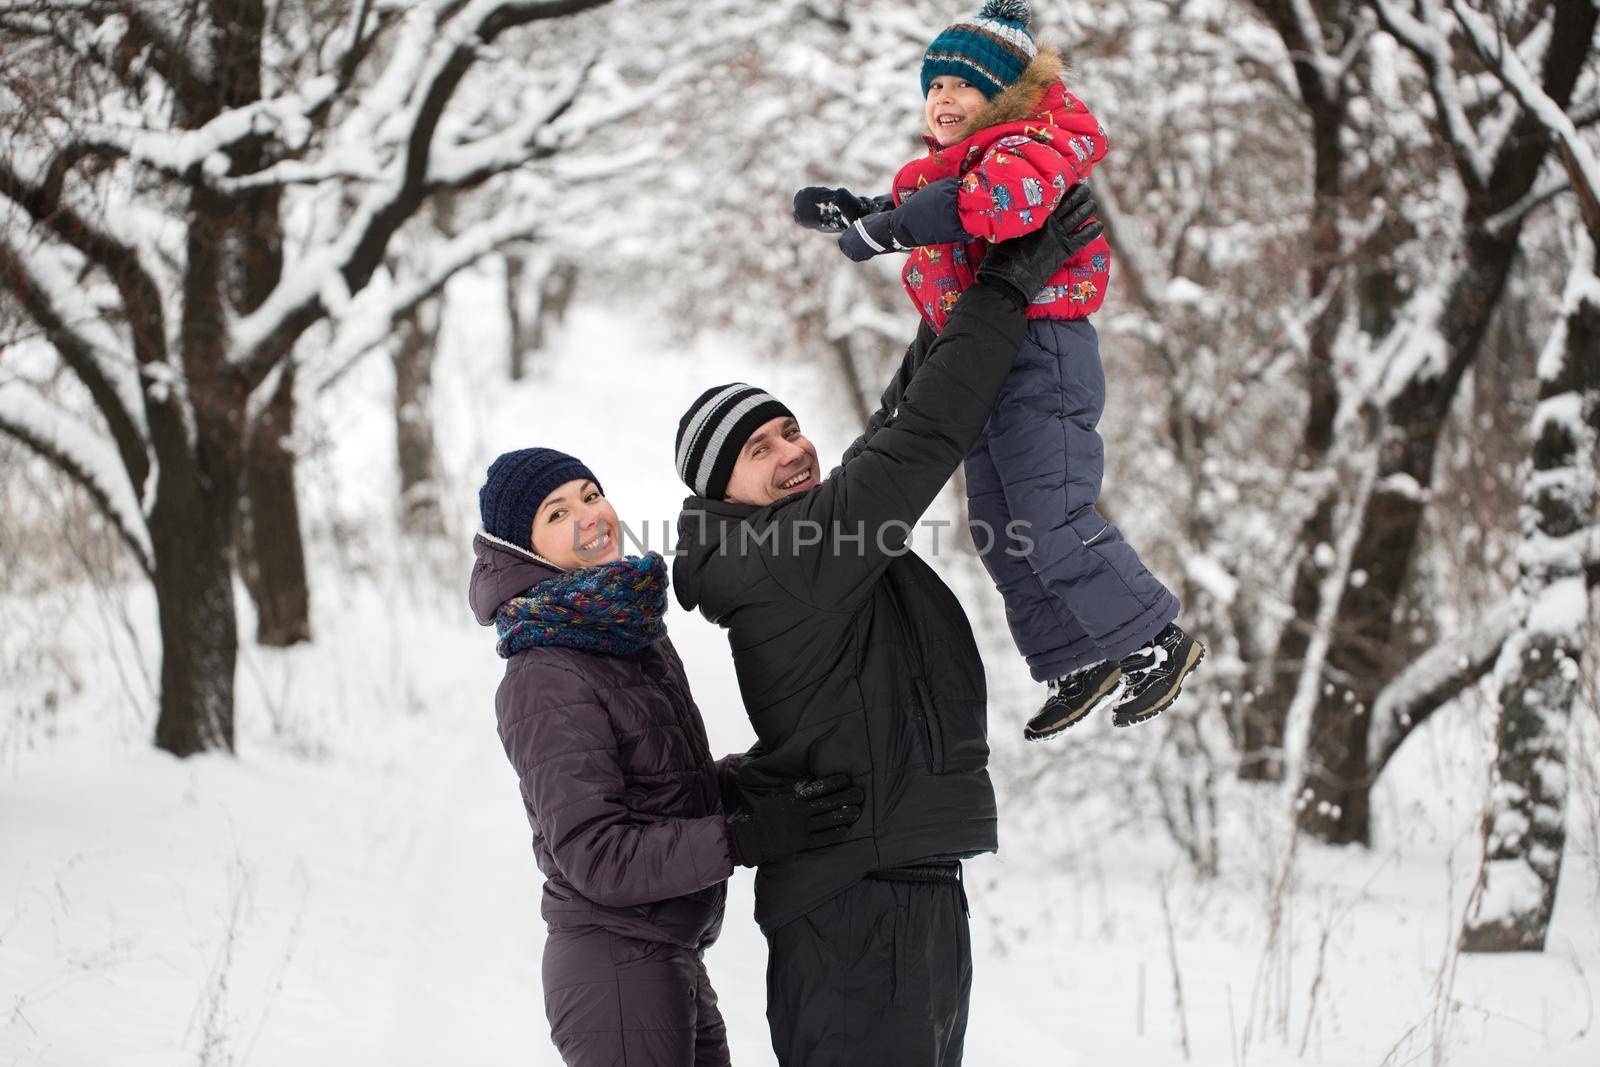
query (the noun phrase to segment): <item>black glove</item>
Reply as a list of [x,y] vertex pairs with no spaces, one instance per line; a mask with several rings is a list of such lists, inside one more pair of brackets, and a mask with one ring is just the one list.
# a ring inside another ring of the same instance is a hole
[[1020,308],[1026,308],[1043,287],[1048,279],[1103,232],[1103,225],[1099,220],[1089,221],[1099,210],[1086,184],[1081,182],[1074,186],[1042,227],[1031,233],[999,243],[991,248],[977,271],[977,279],[1004,291]]
[[744,794],[745,806],[728,820],[735,863],[751,867],[806,850],[841,841],[860,816],[865,793],[858,787],[852,786],[847,775],[837,774],[823,778],[799,781],[788,791],[769,795]]
[[892,206],[891,197],[860,198],[844,188],[806,187],[795,193],[793,211],[795,221],[803,227],[821,232],[840,233],[857,219]]
[[951,177],[928,184],[897,207],[856,220],[839,238],[840,249],[850,259],[859,262],[890,251],[905,251],[915,247],[968,241],[972,239],[961,224],[957,207],[958,179]]

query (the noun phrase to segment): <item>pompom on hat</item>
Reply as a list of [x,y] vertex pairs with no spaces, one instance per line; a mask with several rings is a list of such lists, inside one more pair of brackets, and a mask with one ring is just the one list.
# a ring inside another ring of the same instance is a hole
[[921,71],[922,93],[926,96],[933,80],[943,74],[964,78],[991,99],[1018,80],[1038,53],[1038,47],[1028,27],[1033,14],[1025,0],[988,0],[977,16],[958,21],[939,34],[926,51]]

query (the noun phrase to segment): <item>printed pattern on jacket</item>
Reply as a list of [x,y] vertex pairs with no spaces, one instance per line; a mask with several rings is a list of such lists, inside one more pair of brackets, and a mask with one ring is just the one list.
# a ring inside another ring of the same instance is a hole
[[[962,141],[945,149],[926,136],[930,154],[905,165],[894,179],[892,194],[897,205],[935,181],[950,177],[962,179],[957,199],[959,219],[972,241],[914,248],[902,272],[903,283],[916,308],[935,330],[941,329],[961,292],[971,285],[990,244],[1038,230],[1074,182],[1086,179],[1108,149],[1102,124],[1060,83],[1060,59],[1053,51],[1043,50],[1020,82],[976,117],[981,127]],[[1029,318],[1083,319],[1099,309],[1108,290],[1111,262],[1109,245],[1102,236],[1086,247],[1047,282],[1027,312]],[[1018,95],[1031,92],[1031,103],[1022,106],[1022,117],[1003,122]]]

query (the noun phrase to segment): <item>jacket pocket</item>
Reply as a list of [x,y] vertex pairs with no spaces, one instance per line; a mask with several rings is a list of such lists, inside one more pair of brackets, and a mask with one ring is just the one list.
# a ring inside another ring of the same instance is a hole
[[913,726],[918,742],[922,747],[928,772],[934,774],[943,773],[943,752],[933,702],[921,678],[913,679],[912,707]]
[[929,772],[938,775],[973,771],[986,768],[990,752],[987,742],[985,717],[982,703],[963,701],[954,706],[940,707],[920,678],[914,684],[914,723],[919,740],[924,747]]
[[1082,508],[1078,513],[1068,518],[1067,523],[1069,528],[1078,538],[1084,547],[1092,547],[1106,540],[1110,536],[1114,539],[1115,531],[1111,525],[1092,508]]
[[961,701],[939,706],[919,682],[919,697],[923,704],[932,761],[930,768],[934,774],[960,773],[983,769],[987,766],[990,752],[986,735],[986,721],[983,704],[975,701]]

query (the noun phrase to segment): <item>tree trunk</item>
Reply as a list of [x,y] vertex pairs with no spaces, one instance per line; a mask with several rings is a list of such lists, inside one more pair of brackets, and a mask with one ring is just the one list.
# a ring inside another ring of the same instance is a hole
[[575,293],[578,273],[576,265],[566,258],[535,257],[532,272],[537,279],[531,286],[528,281],[530,270],[529,258],[525,253],[514,252],[506,255],[506,304],[509,327],[509,374],[513,381],[521,380],[527,372],[529,356],[544,349],[548,341],[548,326],[562,323]]
[[[1312,154],[1312,199],[1307,231],[1309,298],[1324,304],[1309,326],[1307,342],[1307,414],[1299,453],[1301,470],[1314,470],[1327,466],[1340,404],[1334,357],[1335,342],[1346,314],[1347,298],[1335,272],[1344,254],[1340,227],[1346,158],[1344,131],[1349,101],[1342,80],[1330,89],[1289,0],[1257,0],[1257,5],[1282,40],[1291,57],[1302,106],[1309,119]],[[1250,701],[1238,711],[1236,731],[1240,746],[1240,779],[1279,782],[1284,774],[1283,752],[1287,717],[1318,609],[1321,572],[1314,552],[1304,552],[1297,570],[1291,600],[1293,613],[1265,670],[1266,699]],[[1301,545],[1331,544],[1336,490],[1329,486],[1301,532]],[[1324,18],[1336,51],[1350,38],[1361,19],[1360,4],[1343,0]]]
[[180,471],[163,464],[158,499],[149,523],[156,565],[154,579],[162,644],[160,703],[155,735],[155,746],[182,757],[210,750],[234,751],[234,680],[238,638],[231,569],[232,493],[225,480],[210,479],[204,490],[192,471]]
[[1300,555],[1291,595],[1292,617],[1287,621],[1265,670],[1264,697],[1247,704],[1240,713],[1241,757],[1239,775],[1242,780],[1281,782],[1285,772],[1284,750],[1288,715],[1310,647],[1321,602],[1321,585],[1324,578],[1321,547],[1334,542],[1333,519],[1337,503],[1337,492],[1329,488],[1299,532]]
[[[1404,659],[1395,653],[1395,608],[1408,578],[1423,516],[1439,439],[1464,374],[1476,359],[1514,263],[1522,230],[1521,220],[1493,229],[1487,223],[1531,192],[1550,149],[1550,135],[1539,120],[1525,112],[1519,115],[1495,156],[1486,182],[1468,196],[1463,215],[1467,237],[1443,307],[1416,325],[1424,331],[1435,330],[1444,355],[1443,366],[1423,369],[1388,396],[1374,418],[1378,436],[1377,485],[1359,519],[1359,541],[1333,624],[1332,643],[1318,682],[1310,727],[1300,823],[1303,830],[1332,843],[1370,842],[1369,797],[1372,780],[1367,763],[1368,708]],[[1543,72],[1544,90],[1558,108],[1565,108],[1588,57],[1598,12],[1590,4],[1557,7],[1552,41]]]
[[147,408],[151,441],[158,459],[159,478],[149,521],[163,649],[161,698],[155,745],[182,757],[210,749],[234,750],[234,676],[238,646],[232,578],[232,543],[238,497],[245,401],[243,382],[220,355],[226,351],[227,323],[219,281],[229,217],[226,201],[210,190],[196,189],[190,195],[179,347],[193,416],[192,437],[177,404],[170,399]]
[[[1519,560],[1519,590],[1527,612],[1519,632],[1508,641],[1496,669],[1501,710],[1494,787],[1483,827],[1485,855],[1484,882],[1462,938],[1466,952],[1544,950],[1565,844],[1568,743],[1571,709],[1578,696],[1588,617],[1588,592],[1583,555],[1569,546],[1586,542],[1595,528],[1600,427],[1600,307],[1575,286],[1563,336],[1552,340],[1553,351],[1541,361],[1540,404],[1535,415],[1531,470],[1524,487],[1524,539]],[[1595,248],[1590,243],[1587,282],[1594,284]]]
[[286,361],[271,399],[252,425],[243,457],[243,485],[238,542],[242,575],[258,612],[257,642],[265,647],[283,648],[311,639],[309,584],[300,525],[292,438],[295,414],[295,373],[293,361]]
[[395,417],[400,493],[401,526],[404,532],[411,537],[439,537],[445,532],[438,482],[439,466],[436,453],[431,402],[432,379],[441,311],[436,301],[414,308],[398,324],[398,339],[391,356],[395,372]]
[[[287,647],[311,639],[309,580],[299,516],[294,452],[291,444],[296,414],[295,376],[293,360],[286,360],[271,399],[249,430],[244,446],[237,547],[243,579],[257,611],[257,643],[267,647]],[[237,208],[229,219],[230,254],[223,279],[236,306],[245,314],[255,311],[281,281],[283,263],[280,189],[270,186],[236,197]],[[242,107],[261,97],[261,44],[266,12],[259,0],[235,2],[218,7],[220,49],[234,54],[220,89],[224,107]],[[256,171],[267,163],[264,137],[242,140],[230,153],[239,172]]]
[[512,381],[520,381],[525,377],[527,356],[531,349],[531,342],[528,336],[527,319],[522,306],[526,271],[526,257],[518,252],[510,252],[505,255],[505,294],[508,322],[509,356],[509,376]]
[[578,274],[576,265],[568,259],[557,258],[540,280],[538,309],[532,325],[530,337],[533,351],[543,351],[548,341],[547,329],[551,324],[558,325],[562,323],[575,293]]

